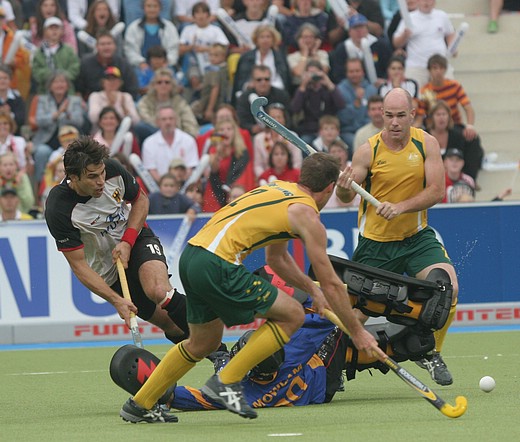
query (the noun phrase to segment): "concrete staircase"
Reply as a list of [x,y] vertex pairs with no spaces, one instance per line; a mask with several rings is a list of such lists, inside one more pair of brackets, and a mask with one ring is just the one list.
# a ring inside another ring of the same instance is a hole
[[[520,14],[503,12],[499,20],[499,32],[495,34],[487,34],[488,10],[488,0],[437,0],[436,7],[445,11],[449,14],[455,27],[458,28],[461,22],[468,22],[470,27],[459,48],[459,55],[451,60],[455,70],[455,78],[461,82],[471,100],[476,112],[476,127],[480,134],[487,157],[484,168],[479,175],[478,182],[482,190],[477,193],[477,201],[488,201],[503,189],[510,186],[514,179],[517,168],[513,169],[520,159]],[[520,176],[513,187],[513,195],[507,200],[520,200]]]

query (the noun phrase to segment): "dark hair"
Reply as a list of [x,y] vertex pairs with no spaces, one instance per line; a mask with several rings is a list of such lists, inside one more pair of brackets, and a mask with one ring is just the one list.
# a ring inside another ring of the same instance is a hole
[[192,16],[195,15],[196,12],[205,12],[209,14],[210,12],[209,6],[204,2],[201,1],[194,4],[192,8]]
[[106,114],[110,113],[114,113],[116,116],[116,117],[120,124],[122,120],[122,119],[115,108],[111,106],[106,106],[102,108],[99,114],[98,121],[100,121]]
[[64,157],[64,165],[67,176],[75,175],[76,176],[81,177],[81,175],[90,164],[98,165],[104,162],[109,157],[108,149],[90,136],[82,135],[71,143],[65,152]]
[[268,163],[271,168],[274,168],[273,160],[272,160],[275,148],[280,147],[286,152],[288,156],[287,165],[288,169],[293,169],[293,163],[292,154],[288,147],[288,145],[283,141],[278,141],[273,144],[273,145],[269,153]]
[[383,97],[377,94],[376,94],[369,97],[367,102],[367,106],[371,104],[372,103],[383,103]]
[[359,63],[364,73],[365,69],[364,64],[363,65],[363,60],[359,58],[347,58],[345,65],[347,70],[349,64],[354,63]]
[[166,173],[160,177],[159,182],[159,187],[164,181],[165,180],[169,179],[173,180],[176,186],[180,187],[179,181],[175,175],[168,173]]
[[148,48],[146,56],[147,60],[149,60],[153,57],[154,58],[162,58],[166,59],[167,57],[167,53],[165,48],[161,45],[154,45]]
[[[85,31],[89,34],[93,36],[97,35],[100,30],[104,29],[109,30],[113,28],[116,23],[111,8],[106,0],[95,0],[88,9],[86,17],[86,23]],[[97,8],[101,3],[107,6],[109,12],[109,16],[105,27],[101,28],[95,20],[95,13]]]
[[432,65],[437,65],[441,67],[442,68],[447,69],[448,64],[447,59],[447,58],[439,54],[434,54],[428,59],[427,68],[429,70],[434,66]]
[[389,60],[387,66],[389,66],[394,62],[398,62],[403,67],[405,67],[405,59],[403,56],[397,55],[393,55]]
[[[41,8],[42,4],[45,0],[39,0],[36,9],[35,14],[37,26],[37,30],[36,35],[39,39],[43,39],[43,27],[45,20],[41,12]],[[56,8],[56,12],[55,16],[59,18],[63,21],[67,19],[64,13],[58,0],[53,0],[55,4]]]
[[313,192],[321,192],[331,183],[336,182],[339,176],[340,170],[340,165],[338,159],[327,153],[319,152],[309,156],[304,159],[301,170],[300,177],[298,184],[302,185],[308,188]]

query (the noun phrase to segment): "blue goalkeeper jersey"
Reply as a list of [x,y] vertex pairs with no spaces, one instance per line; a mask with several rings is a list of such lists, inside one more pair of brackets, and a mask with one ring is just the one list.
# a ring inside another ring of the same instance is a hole
[[[288,344],[284,347],[285,355],[285,360],[274,380],[267,383],[259,383],[246,378],[242,381],[245,396],[249,404],[254,408],[288,406],[300,406],[314,404],[320,404],[325,401],[326,381],[326,368],[320,358],[315,354],[329,333],[334,329],[334,325],[315,314],[307,314],[304,325],[294,334]],[[177,409],[186,410],[217,409],[224,408],[207,397],[198,389],[187,386],[177,386],[175,390],[175,397],[170,407]]]

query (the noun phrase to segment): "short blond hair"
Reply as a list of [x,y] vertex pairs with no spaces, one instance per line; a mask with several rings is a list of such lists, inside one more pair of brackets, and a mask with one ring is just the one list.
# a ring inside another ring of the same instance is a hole
[[281,43],[282,39],[280,34],[276,29],[274,26],[267,24],[261,24],[253,31],[252,36],[252,40],[256,47],[257,45],[257,41],[259,37],[260,34],[264,32],[270,32],[273,38],[273,43],[275,47],[279,46]]

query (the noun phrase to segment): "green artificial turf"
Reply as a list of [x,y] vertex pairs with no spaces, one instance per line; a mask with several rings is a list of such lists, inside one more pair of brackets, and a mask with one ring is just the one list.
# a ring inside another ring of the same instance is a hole
[[[468,412],[458,419],[447,418],[392,373],[383,375],[378,371],[358,373],[356,379],[345,384],[346,392],[337,394],[331,404],[259,410],[259,418],[249,421],[225,411],[178,412],[179,424],[128,424],[119,419],[118,411],[129,395],[112,383],[108,373],[109,361],[116,348],[95,348],[0,351],[0,441],[143,441],[209,441],[256,441],[279,440],[324,442],[333,441],[434,441],[438,442],[461,441],[520,441],[520,332],[460,333],[448,335],[443,355],[454,377],[454,385],[447,387],[436,386],[425,371],[408,361],[402,364],[450,404],[455,404],[455,396],[464,395],[468,401]],[[209,361],[202,361],[180,383],[200,387],[213,371]],[[492,393],[479,391],[478,381],[484,375],[494,376],[497,386]],[[148,349],[161,358],[169,347],[165,345],[149,345]]]

